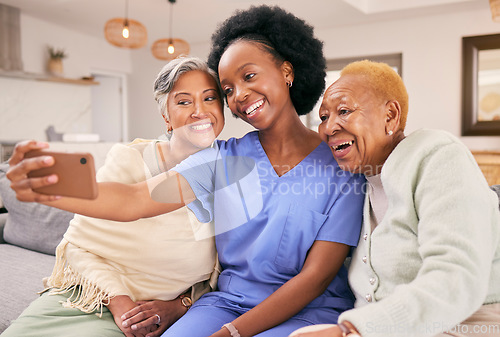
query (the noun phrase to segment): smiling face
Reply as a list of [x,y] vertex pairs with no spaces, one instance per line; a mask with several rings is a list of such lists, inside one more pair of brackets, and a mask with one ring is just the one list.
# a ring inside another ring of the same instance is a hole
[[332,152],[340,167],[344,170],[371,175],[380,173],[381,168],[393,148],[392,138],[387,135],[388,122],[392,119],[394,103],[377,96],[365,83],[362,75],[344,75],[326,90],[319,113],[321,121],[318,131],[321,137],[331,148]]
[[268,128],[278,121],[283,111],[292,111],[296,114],[289,93],[288,81],[293,81],[293,69],[288,62],[277,61],[274,57],[255,42],[243,41],[238,41],[229,46],[222,56],[219,63],[219,76],[223,92],[225,93],[230,110],[236,115],[260,130]]
[[202,71],[194,70],[182,74],[176,82],[168,96],[167,105],[169,119],[166,121],[168,129],[173,129],[173,138],[184,143],[184,146],[189,147],[195,150],[208,147],[221,132],[224,125],[224,118],[222,104],[215,80],[208,74]]

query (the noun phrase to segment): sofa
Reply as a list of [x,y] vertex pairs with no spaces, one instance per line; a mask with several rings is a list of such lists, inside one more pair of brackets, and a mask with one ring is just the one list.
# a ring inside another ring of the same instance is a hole
[[[0,213],[0,334],[9,326],[11,321],[17,318],[30,303],[38,297],[38,293],[44,289],[42,279],[50,275],[55,261],[55,248],[62,238],[74,214],[35,203],[19,202],[10,188],[10,183],[4,174],[8,168],[8,163],[0,163],[0,210],[8,213]],[[50,149],[57,150],[82,151],[91,152],[94,156],[96,168],[103,165],[105,156],[112,144],[100,143],[91,146],[83,144],[74,145],[68,144],[52,144]],[[496,185],[491,187],[497,193],[500,200],[500,185]]]
[[[17,200],[14,193],[10,188],[10,183],[5,176],[8,167],[8,163],[0,163],[0,321],[0,334],[4,331],[38,295],[44,288],[42,280],[51,274],[55,259],[55,249],[66,230],[70,221],[73,217],[72,213],[35,203],[25,203]],[[97,169],[103,165],[106,154],[114,143],[61,143],[50,143],[51,150],[59,151],[90,152],[94,157],[95,165]]]

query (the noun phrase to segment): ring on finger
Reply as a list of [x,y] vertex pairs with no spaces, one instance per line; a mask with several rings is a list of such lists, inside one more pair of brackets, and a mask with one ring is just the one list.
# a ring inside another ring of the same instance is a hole
[[155,316],[159,319],[158,320],[156,324],[159,325],[161,321],[161,317],[157,314],[153,315]]

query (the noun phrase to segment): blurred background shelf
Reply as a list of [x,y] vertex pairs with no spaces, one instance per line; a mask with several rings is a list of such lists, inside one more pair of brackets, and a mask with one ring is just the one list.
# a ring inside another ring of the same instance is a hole
[[100,83],[92,79],[94,78],[88,78],[84,77],[77,79],[58,77],[53,77],[41,74],[32,73],[24,72],[12,72],[0,71],[0,77],[19,79],[31,80],[62,83],[68,84],[85,85],[97,85]]

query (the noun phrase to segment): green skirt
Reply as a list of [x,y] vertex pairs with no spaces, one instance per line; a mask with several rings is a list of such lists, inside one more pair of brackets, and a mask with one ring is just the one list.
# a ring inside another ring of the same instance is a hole
[[101,312],[86,313],[74,308],[64,308],[61,303],[66,301],[72,292],[71,291],[65,294],[51,295],[46,292],[28,306],[23,312],[1,335],[1,337],[68,337],[124,337],[123,333],[117,326],[110,311],[104,306],[102,312],[102,318],[97,315]]

